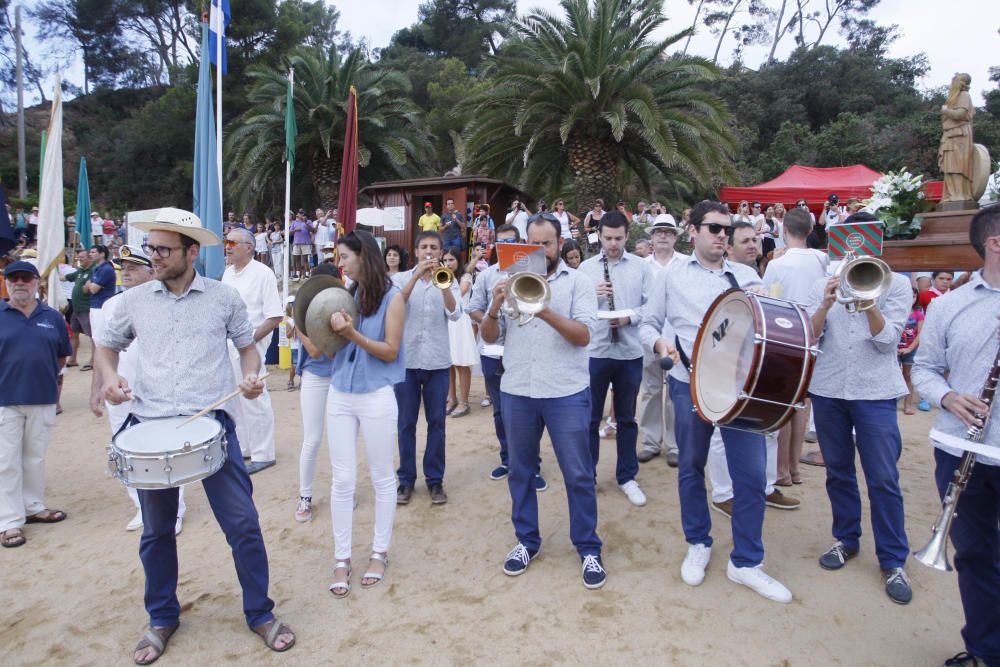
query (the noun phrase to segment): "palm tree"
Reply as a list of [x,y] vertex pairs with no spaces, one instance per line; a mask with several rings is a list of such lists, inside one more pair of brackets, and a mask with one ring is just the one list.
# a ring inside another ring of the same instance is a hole
[[730,157],[738,145],[729,128],[729,115],[722,101],[700,86],[718,76],[717,70],[704,59],[685,56],[664,56],[667,49],[689,35],[690,29],[654,42],[651,34],[665,23],[661,0],[561,0],[564,18],[538,10],[515,23],[514,34],[491,64],[495,74],[491,87],[473,99],[474,111],[466,132],[469,167],[514,180],[526,191],[571,179],[579,207],[589,207],[595,197],[611,198],[619,169],[626,166],[648,190],[651,174],[658,173],[669,180],[677,175],[704,187],[731,173]]
[[[331,208],[337,205],[349,89],[353,84],[358,92],[359,183],[363,184],[377,180],[415,175],[432,149],[425,132],[418,107],[409,99],[410,83],[403,74],[369,63],[357,49],[343,59],[334,47],[327,52],[317,47],[298,47],[290,53],[286,61],[295,68],[294,100],[297,126],[295,181],[310,181],[322,208]],[[233,201],[249,210],[262,201],[269,205],[279,200],[284,187],[285,113],[287,90],[286,71],[258,65],[247,69],[251,82],[247,95],[252,108],[240,117],[226,138],[224,152]]]

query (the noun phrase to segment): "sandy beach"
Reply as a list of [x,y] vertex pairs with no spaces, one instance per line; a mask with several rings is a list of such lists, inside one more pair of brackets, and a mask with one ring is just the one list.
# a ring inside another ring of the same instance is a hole
[[[870,531],[866,497],[862,554],[837,573],[821,570],[816,559],[830,544],[830,509],[821,468],[802,466],[804,484],[785,491],[803,500],[799,511],[766,510],[766,570],[793,590],[796,599],[789,605],[774,604],[727,580],[724,569],[732,538],[728,520],[713,511],[714,554],[703,586],[690,588],[681,581],[679,568],[686,550],[680,523],[675,472],[660,457],[642,466],[639,480],[650,501],[644,508],[632,507],[614,482],[614,442],[605,439],[599,471],[599,527],[609,579],[604,589],[589,592],[581,585],[579,560],[570,542],[564,487],[548,441],[542,441],[543,472],[551,487],[539,497],[543,550],[526,574],[513,580],[500,571],[504,556],[515,543],[506,484],[487,477],[499,460],[490,409],[478,407],[484,393],[481,378],[473,378],[472,414],[447,421],[447,505],[432,506],[421,480],[410,505],[398,508],[386,582],[369,590],[359,585],[371,538],[372,494],[362,449],[354,533],[355,587],[346,601],[331,597],[333,553],[329,506],[330,464],[324,444],[315,485],[316,520],[305,525],[294,522],[301,430],[299,392],[285,392],[285,372],[274,370],[268,379],[277,421],[278,464],[252,478],[270,563],[271,592],[278,614],[297,632],[297,645],[285,654],[272,653],[244,626],[240,593],[229,549],[198,483],[188,487],[185,529],[179,538],[181,625],[157,665],[258,664],[371,664],[380,663],[528,665],[602,663],[657,665],[937,665],[963,648],[959,633],[963,619],[954,573],[940,573],[909,562],[915,600],[907,607],[895,605],[884,594]],[[47,504],[70,515],[60,525],[27,525],[25,547],[0,550],[0,641],[5,665],[126,665],[147,621],[143,606],[143,575],[138,556],[139,533],[124,530],[134,511],[121,484],[105,475],[108,420],[95,418],[86,407],[91,373],[69,368],[47,464]],[[932,477],[932,452],[926,437],[934,413],[900,414],[905,449],[900,464],[910,548],[922,547],[940,507]]]

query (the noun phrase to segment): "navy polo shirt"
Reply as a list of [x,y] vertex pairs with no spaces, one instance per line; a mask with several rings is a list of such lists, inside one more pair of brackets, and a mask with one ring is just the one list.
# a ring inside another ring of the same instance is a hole
[[89,280],[94,284],[98,285],[102,288],[98,293],[90,295],[89,299],[91,309],[100,309],[106,301],[116,294],[116,289],[117,275],[111,262],[104,262],[100,266],[96,267]]
[[72,352],[65,320],[61,314],[41,301],[27,319],[21,312],[0,300],[0,406],[25,405],[48,405],[57,403],[57,379],[59,371],[59,359],[70,356]]

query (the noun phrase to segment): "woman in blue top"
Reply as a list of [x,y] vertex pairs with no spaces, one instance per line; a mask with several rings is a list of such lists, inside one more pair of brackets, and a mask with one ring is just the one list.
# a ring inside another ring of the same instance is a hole
[[[313,517],[312,498],[312,489],[317,459],[325,425],[326,407],[332,372],[333,357],[324,355],[303,333],[297,332],[301,347],[295,365],[295,371],[300,377],[300,404],[303,427],[303,440],[299,463],[300,473],[300,492],[295,518],[299,523],[311,521]],[[340,277],[340,272],[332,264],[321,264],[314,269],[313,275],[324,274]]]
[[375,496],[374,539],[368,567],[361,581],[363,587],[374,586],[382,580],[387,566],[396,502],[396,479],[393,461],[396,448],[397,406],[392,386],[405,378],[405,362],[401,345],[405,316],[405,305],[401,294],[388,277],[378,244],[368,232],[355,231],[338,240],[341,270],[353,281],[350,290],[358,305],[357,321],[344,311],[331,315],[331,328],[351,342],[335,356],[327,407],[327,426],[333,472],[331,507],[336,564],[331,593],[338,598],[348,597],[351,589],[352,522],[357,471],[356,443],[359,426],[363,433]]

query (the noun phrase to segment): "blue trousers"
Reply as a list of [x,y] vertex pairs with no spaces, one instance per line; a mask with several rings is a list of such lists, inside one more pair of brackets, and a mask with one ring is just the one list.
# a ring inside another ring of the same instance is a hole
[[567,491],[571,539],[581,557],[600,554],[602,544],[596,532],[597,520],[596,486],[593,475],[593,466],[587,441],[587,426],[591,408],[589,388],[570,396],[545,399],[536,399],[505,393],[502,399],[503,418],[509,439],[509,467],[508,484],[512,502],[512,521],[517,539],[530,550],[536,551],[542,547],[538,524],[538,504],[534,482],[543,428],[547,428]]
[[398,408],[398,441],[400,464],[397,474],[400,486],[413,487],[416,481],[416,427],[422,398],[427,429],[426,445],[423,460],[423,474],[428,487],[443,483],[445,468],[445,429],[446,407],[449,379],[449,368],[435,370],[407,369],[404,381],[393,386]]
[[826,487],[832,509],[832,531],[834,538],[844,543],[848,549],[858,550],[861,533],[862,508],[854,456],[859,455],[867,486],[877,558],[882,569],[903,567],[910,551],[904,528],[904,511],[897,464],[902,448],[896,413],[896,400],[851,400],[835,399],[811,394],[817,435],[826,466]]
[[[508,443],[502,415],[502,395],[500,387],[501,375],[496,374],[500,367],[500,360],[481,355],[481,366],[488,395],[492,406],[495,429],[500,446],[500,457],[502,465],[509,468]],[[538,465],[540,471],[541,458],[539,456]]]
[[[954,565],[957,571],[959,589],[966,621],[962,634],[967,652],[986,660],[991,667],[1000,667],[1000,467],[976,464],[966,488],[960,497],[950,534],[954,552]],[[961,459],[935,448],[935,475],[939,493],[943,496]]]
[[595,471],[599,460],[600,438],[598,433],[609,386],[613,389],[613,404],[617,426],[616,440],[617,450],[616,478],[619,485],[635,479],[639,469],[636,449],[638,426],[635,417],[637,396],[642,383],[643,361],[641,357],[631,360],[620,360],[591,357],[589,361],[592,404],[589,440]]
[[[738,567],[755,567],[763,561],[764,553],[762,534],[766,502],[766,444],[764,435],[722,427],[720,431],[725,449],[728,469],[733,483],[733,509],[731,522],[734,547],[729,558]],[[680,500],[682,525],[687,543],[711,546],[713,541],[710,535],[711,523],[704,473],[714,426],[700,419],[694,411],[689,384],[670,377],[669,390],[675,409],[675,435],[678,447],[678,485]]]
[[[243,462],[234,423],[226,413],[217,410],[215,416],[226,429],[227,459],[221,470],[201,481],[213,512],[231,548],[238,578],[243,592],[243,606],[246,622],[251,628],[273,620],[273,601],[268,597],[269,575],[267,556],[256,509],[252,499],[252,484]],[[152,626],[172,626],[179,621],[180,607],[176,594],[178,571],[175,526],[178,508],[178,488],[138,491],[144,525],[140,545],[140,556],[146,576],[145,605]]]

